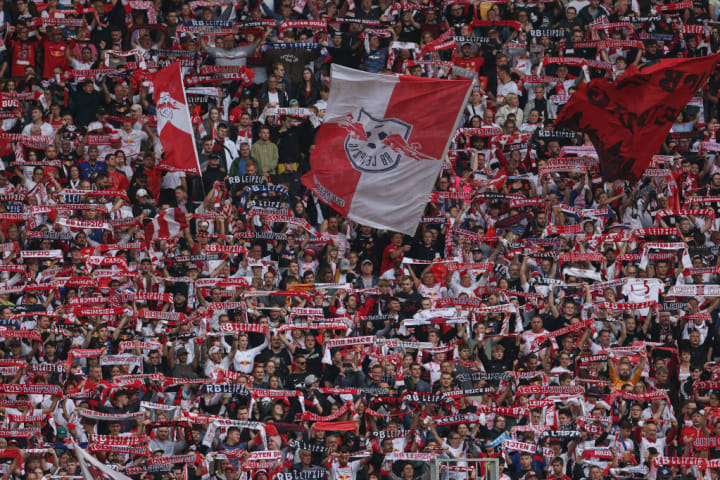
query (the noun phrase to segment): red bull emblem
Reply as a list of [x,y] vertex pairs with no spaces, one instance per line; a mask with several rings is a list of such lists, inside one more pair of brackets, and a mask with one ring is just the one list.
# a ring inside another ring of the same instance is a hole
[[408,140],[412,131],[413,126],[397,119],[387,119],[377,120],[361,108],[356,121],[351,113],[339,121],[338,125],[348,132],[344,145],[347,156],[354,168],[362,172],[377,173],[389,171],[398,165],[402,157],[406,157],[416,160],[436,160],[420,151],[421,146],[417,143],[409,144]]
[[158,115],[168,120],[168,121],[172,121],[173,115],[174,115],[173,110],[179,110],[182,108],[182,104],[173,99],[168,92],[162,92],[159,99],[156,104],[156,108]]

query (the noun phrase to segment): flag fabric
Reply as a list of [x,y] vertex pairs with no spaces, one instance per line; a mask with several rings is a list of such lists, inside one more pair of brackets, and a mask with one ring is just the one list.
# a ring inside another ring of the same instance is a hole
[[638,180],[666,139],[674,121],[696,92],[702,87],[720,58],[720,54],[704,57],[664,59],[640,68],[631,65],[613,84],[604,78],[581,84],[556,118],[555,127],[581,131],[587,134],[598,152],[601,174],[606,181],[619,179]]
[[77,445],[74,441],[73,444],[74,451],[81,469],[81,473],[84,480],[132,480],[131,478],[120,472],[116,471],[99,461]]
[[405,76],[373,74],[332,64],[332,83],[324,122],[317,135],[315,147],[311,157],[311,171],[301,179],[320,199],[342,214],[363,225],[414,234],[441,168],[451,139],[471,91],[472,82],[468,80],[445,80]]
[[157,130],[165,155],[164,159],[161,164],[162,168],[169,171],[177,171],[190,172],[200,175],[201,173],[199,161],[193,134],[191,119],[186,100],[185,91],[182,79],[180,62],[177,61],[167,67],[147,76],[153,86],[153,95],[156,104]]
[[170,208],[160,212],[152,221],[145,225],[145,239],[148,241],[152,240],[173,238],[178,235],[182,234],[183,230],[189,226],[184,212],[179,208]]

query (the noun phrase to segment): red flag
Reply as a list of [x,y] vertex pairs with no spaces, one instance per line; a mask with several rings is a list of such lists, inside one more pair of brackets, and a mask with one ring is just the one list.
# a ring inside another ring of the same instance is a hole
[[374,74],[332,65],[332,84],[324,124],[319,130],[311,160],[311,171],[301,179],[320,199],[347,217],[364,225],[414,234],[448,150],[449,143],[471,90],[471,81],[449,80]]
[[161,168],[170,171],[177,171],[190,172],[201,175],[200,167],[194,139],[190,114],[186,101],[184,86],[182,80],[180,63],[179,61],[153,74],[148,74],[148,78],[152,83],[154,90],[153,95],[156,105],[158,134],[166,157],[161,163]]
[[555,123],[556,127],[581,131],[588,134],[599,155],[601,172],[605,180],[625,179],[638,180],[665,140],[674,120],[708,78],[720,58],[720,54],[702,57],[665,59],[638,69],[631,65],[613,84],[603,77],[581,85],[562,110]]

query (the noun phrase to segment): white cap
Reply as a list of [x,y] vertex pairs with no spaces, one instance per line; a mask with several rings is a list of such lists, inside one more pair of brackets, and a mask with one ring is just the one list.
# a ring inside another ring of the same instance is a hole
[[100,130],[104,129],[104,125],[101,122],[96,121],[90,122],[87,128],[89,132],[95,131],[96,130]]
[[137,189],[136,196],[139,197],[146,197],[148,196],[148,192],[146,189],[142,189],[142,188],[138,190]]
[[213,346],[215,347],[211,347],[208,353],[208,355],[212,355],[216,353],[221,353],[221,348],[217,346]]

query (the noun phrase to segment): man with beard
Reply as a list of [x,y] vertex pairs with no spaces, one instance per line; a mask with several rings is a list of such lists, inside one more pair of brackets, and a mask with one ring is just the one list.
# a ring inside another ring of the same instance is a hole
[[399,301],[401,306],[401,315],[403,319],[411,317],[421,308],[422,296],[416,292],[411,277],[404,275],[399,278],[398,284],[399,288],[395,295]]
[[634,386],[635,383],[640,380],[646,360],[647,354],[646,350],[642,349],[640,353],[640,361],[636,369],[634,374],[631,374],[631,361],[626,357],[621,358],[616,370],[614,355],[611,352],[608,356],[609,376],[614,386],[619,390],[623,389],[625,385],[629,385]]

